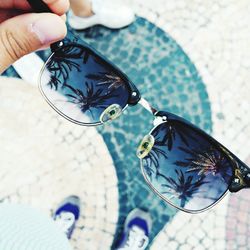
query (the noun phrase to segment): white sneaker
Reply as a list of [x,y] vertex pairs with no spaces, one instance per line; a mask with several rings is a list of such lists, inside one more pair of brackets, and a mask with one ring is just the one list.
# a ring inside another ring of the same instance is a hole
[[122,247],[116,250],[146,250],[144,249],[148,246],[149,240],[147,236],[146,236],[144,231],[138,227],[137,226],[133,226],[129,231],[128,237],[126,241]]
[[94,14],[89,17],[79,17],[73,14],[71,10],[69,11],[68,20],[69,24],[73,29],[80,30],[88,28],[95,25],[102,25],[112,29],[118,29],[127,26],[132,23],[135,19],[135,15],[133,11],[129,8],[121,4],[117,3],[108,3],[107,1],[99,0],[92,0],[92,10]]
[[149,213],[137,208],[130,212],[125,221],[123,232],[120,239],[119,240],[116,250],[145,250],[149,243],[149,236],[152,226],[152,222],[151,217]]
[[53,218],[62,231],[66,234],[69,240],[75,228],[75,224],[78,219],[79,219],[80,213],[80,201],[79,197],[75,196],[72,195],[64,199],[53,214]]

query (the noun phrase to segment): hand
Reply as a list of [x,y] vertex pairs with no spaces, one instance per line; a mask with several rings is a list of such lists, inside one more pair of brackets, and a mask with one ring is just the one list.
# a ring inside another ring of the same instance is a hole
[[9,66],[18,59],[25,55],[42,48],[48,46],[52,43],[60,40],[64,38],[66,34],[66,27],[63,16],[69,7],[69,3],[68,0],[43,0],[54,13],[55,14],[47,13],[32,13],[31,8],[26,0],[6,0],[2,1],[0,0],[0,74]]

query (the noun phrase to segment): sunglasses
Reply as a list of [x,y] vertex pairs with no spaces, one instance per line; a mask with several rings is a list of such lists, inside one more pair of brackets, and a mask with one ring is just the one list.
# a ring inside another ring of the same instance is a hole
[[[64,40],[51,46],[52,53],[41,71],[39,82],[39,87],[42,94],[51,107],[61,115],[70,121],[79,125],[88,126],[101,125],[118,118],[126,108],[139,104],[152,114],[153,128],[142,140],[137,149],[137,155],[140,160],[142,174],[150,188],[167,203],[183,211],[191,213],[198,213],[209,209],[221,200],[228,191],[233,192],[250,187],[250,168],[216,140],[194,125],[180,117],[165,111],[159,111],[151,106],[141,95],[139,91],[124,73],[98,52],[82,41],[76,39],[74,42]],[[32,7],[40,12],[49,11],[42,1],[30,1]]]

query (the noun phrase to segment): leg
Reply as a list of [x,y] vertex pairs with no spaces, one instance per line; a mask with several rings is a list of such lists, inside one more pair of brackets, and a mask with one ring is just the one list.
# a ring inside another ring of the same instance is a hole
[[1,237],[0,244],[0,249],[3,250],[37,249],[72,250],[72,249],[67,238],[63,233],[55,224],[52,219],[40,211],[26,205],[22,205],[10,204],[5,203],[0,205],[0,233]]
[[92,8],[92,3],[88,0],[70,0],[70,5],[73,12],[76,16],[81,17],[88,17],[93,15]]
[[91,27],[95,25],[102,25],[112,29],[117,29],[125,27],[132,23],[135,19],[135,15],[133,11],[128,7],[121,3],[117,2],[113,3],[109,3],[108,1],[103,2],[102,0],[70,0],[71,6],[71,11],[69,12],[69,16],[68,20],[71,27],[77,30],[85,29]]

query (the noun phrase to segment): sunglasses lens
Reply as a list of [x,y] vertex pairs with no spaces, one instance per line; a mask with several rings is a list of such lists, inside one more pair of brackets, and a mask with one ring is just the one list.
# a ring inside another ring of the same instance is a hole
[[46,99],[53,108],[59,113],[70,120],[83,125],[96,125],[118,117],[127,104],[130,91],[127,83],[128,81],[120,72],[94,52],[86,47],[76,44],[71,45],[66,45],[57,50],[48,60],[41,74],[40,81],[40,88]]
[[142,171],[148,183],[153,190],[165,200],[169,203],[182,210],[189,212],[198,212],[210,207],[218,201],[227,191],[232,178],[233,172],[232,163],[230,159],[219,145],[210,137],[204,133],[190,125],[181,121],[168,119],[168,121],[157,126],[151,133],[154,138],[154,144],[150,151],[141,160]]

